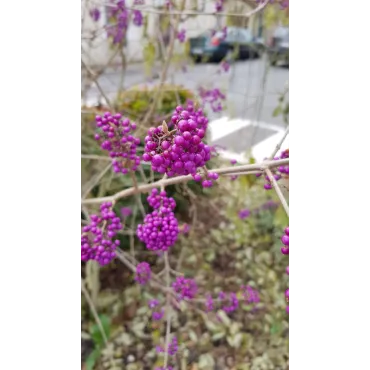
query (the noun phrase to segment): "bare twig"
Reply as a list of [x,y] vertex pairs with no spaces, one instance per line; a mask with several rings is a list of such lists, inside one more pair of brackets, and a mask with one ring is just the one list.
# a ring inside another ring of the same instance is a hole
[[[188,181],[193,180],[192,175],[186,175],[161,180],[148,184],[144,184],[139,186],[135,189],[134,187],[123,190],[111,196],[99,198],[86,199],[82,199],[82,204],[92,204],[105,202],[117,200],[124,197],[130,196],[137,193],[143,193],[148,192],[155,187],[159,187],[182,183]],[[224,168],[212,169],[212,172],[218,173],[219,175],[236,174],[250,170],[265,170],[266,168],[270,168],[288,164],[289,162],[289,158],[286,159],[267,161],[255,164],[251,164],[229,167]]]
[[[166,321],[167,319],[166,328],[165,346],[164,359],[164,368],[166,369],[168,361],[168,351],[170,338],[171,320],[171,311],[170,298],[171,298],[169,293],[167,293],[166,300]],[[164,254],[165,265],[166,277],[166,285],[167,289],[170,289],[170,268],[168,258],[168,254],[167,250]]]
[[[190,10],[174,10],[158,9],[151,7],[143,6],[145,7],[135,6],[127,7],[127,9],[135,10],[139,10],[143,12],[150,13],[159,14],[182,15],[197,15],[218,16],[222,16],[243,17],[248,18],[259,12],[264,9],[269,2],[269,0],[265,0],[264,2],[254,9],[246,13],[235,13],[223,12],[209,11],[209,12]],[[108,3],[104,3],[108,7],[113,7],[114,5]]]
[[97,80],[98,75],[97,75],[91,70],[90,69],[82,59],[82,64],[88,73],[92,78],[94,83],[95,83],[100,93],[103,97],[105,99],[106,103],[113,113],[113,108],[111,103],[107,96],[104,92]]
[[90,192],[99,182],[111,167],[111,163],[110,163],[94,178],[92,180],[87,188],[84,192],[83,196],[83,200]]
[[275,190],[289,218],[289,208],[287,203],[276,180],[275,179],[270,169],[268,167],[265,171],[267,175],[272,183]]
[[105,344],[106,345],[108,344],[108,340],[101,321],[98,315],[97,311],[93,302],[87,290],[83,279],[81,277],[81,289],[83,293],[91,311],[93,315],[97,325],[100,331]]
[[[145,218],[146,215],[144,207],[141,199],[140,192],[137,192],[135,195],[135,196],[138,206],[143,218]],[[131,178],[133,182],[134,188],[135,189],[137,190],[138,188],[138,186],[135,174],[132,172],[130,172]]]
[[[162,72],[159,83],[158,91],[154,97],[153,102],[148,110],[146,115],[143,121],[143,127],[147,123],[156,108],[158,103],[161,96],[161,90],[165,82],[170,64],[171,60],[173,54],[177,31],[181,16],[181,12],[178,12],[174,22],[173,31],[171,34],[166,58],[165,62],[163,66]],[[185,0],[182,0],[180,7],[181,11],[183,9],[185,4]]]
[[94,155],[82,154],[81,154],[81,158],[84,159],[100,160],[109,161],[111,162],[112,160],[113,159],[107,156]]
[[[135,241],[134,236],[135,238],[135,233],[131,233],[130,236],[130,250],[133,258],[135,258]],[[134,229],[136,216],[137,212],[137,207],[135,207],[133,212],[133,216],[131,222],[131,229]]]
[[279,142],[276,146],[273,152],[269,158],[271,160],[273,159],[276,154],[280,150],[281,146],[289,133],[289,128],[288,126],[283,136]]

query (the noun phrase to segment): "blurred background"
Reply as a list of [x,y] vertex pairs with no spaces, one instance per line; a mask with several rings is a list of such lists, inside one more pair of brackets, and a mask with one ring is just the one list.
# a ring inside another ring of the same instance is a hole
[[[210,168],[260,161],[269,156],[283,136],[289,123],[289,3],[285,1],[258,2],[250,0],[215,1],[189,0],[184,2],[159,0],[94,1],[84,0],[82,4],[81,79],[82,198],[103,197],[132,186],[132,177],[112,173],[110,160],[94,139],[95,115],[114,110],[138,124],[137,135],[143,140],[149,127],[156,126],[169,119],[176,106],[191,100],[204,109],[209,120],[206,142],[214,148]],[[195,182],[166,187],[167,193],[177,201],[176,214],[182,231],[169,256],[170,266],[197,281],[199,300],[174,309],[171,326],[179,341],[179,351],[170,363],[175,369],[238,369],[243,370],[288,369],[288,318],[284,293],[288,286],[288,257],[280,254],[281,236],[289,221],[273,190],[267,191],[263,188],[263,180],[251,175],[223,176],[213,188],[204,189]],[[81,329],[81,365],[83,369],[153,369],[162,366],[163,360],[155,347],[163,341],[166,321],[153,321],[148,303],[149,299],[166,300],[161,291],[138,285],[130,268],[118,258],[103,268],[93,261],[82,262]],[[145,194],[119,200],[114,206],[125,226],[119,237],[123,259],[133,264],[144,261],[149,262],[155,274],[163,270],[164,260],[148,251],[135,235],[136,227],[149,210]],[[238,309],[227,313],[219,308],[207,313],[204,300],[208,295],[218,298],[220,292],[235,293],[239,301]],[[151,182],[161,179],[144,162],[135,178],[136,183]],[[81,207],[81,225],[86,224],[90,215],[98,211],[98,206],[91,204]],[[255,299],[244,299],[242,286],[250,286],[256,294]],[[284,195],[288,198],[288,177],[284,183]],[[248,17],[258,6],[264,9]],[[280,149],[288,149],[287,138]],[[97,323],[97,314],[105,335]]]

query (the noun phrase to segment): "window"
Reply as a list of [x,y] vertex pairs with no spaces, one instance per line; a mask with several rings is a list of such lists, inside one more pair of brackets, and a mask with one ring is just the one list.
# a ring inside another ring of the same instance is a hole
[[244,43],[248,43],[252,41],[253,37],[249,29],[240,29],[239,32],[239,42]]

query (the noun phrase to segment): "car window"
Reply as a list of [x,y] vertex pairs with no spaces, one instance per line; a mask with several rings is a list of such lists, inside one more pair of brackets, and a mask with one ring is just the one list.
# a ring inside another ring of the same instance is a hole
[[250,31],[251,30],[246,29],[242,29],[240,30],[239,31],[238,38],[239,42],[243,43],[247,43],[252,41],[253,37]]
[[287,28],[278,28],[274,33],[274,37],[282,39],[286,41],[289,41],[289,29]]
[[238,34],[237,30],[233,29],[231,30],[227,30],[227,34],[226,41],[231,43],[238,42]]

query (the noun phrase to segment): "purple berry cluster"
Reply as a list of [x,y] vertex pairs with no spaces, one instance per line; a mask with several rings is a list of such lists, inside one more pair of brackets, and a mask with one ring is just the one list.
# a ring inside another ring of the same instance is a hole
[[227,313],[230,313],[238,309],[239,305],[239,301],[235,293],[233,293],[233,292],[229,294],[229,297],[227,297],[226,293],[222,292],[220,292],[219,295],[219,299],[223,301],[227,301],[228,304],[223,305],[221,308],[223,310]]
[[203,105],[209,104],[213,112],[219,112],[223,110],[223,107],[221,101],[225,100],[226,96],[217,88],[211,89],[206,89],[202,87],[200,87],[198,92],[203,102]]
[[216,12],[220,12],[223,11],[223,7],[224,3],[225,0],[217,0],[215,6]]
[[[157,310],[153,311],[152,314],[152,318],[154,321],[158,321],[161,320],[164,315],[164,310],[162,307],[159,311]],[[154,299],[152,301],[151,299],[148,303],[149,308],[153,310],[155,308],[159,305],[159,304],[158,300]]]
[[[189,119],[190,119],[194,120],[197,124],[198,129],[202,129],[206,132],[208,125],[209,120],[208,119],[205,115],[203,109],[201,108],[196,108],[195,105],[194,101],[190,100],[188,100],[184,109],[186,111],[189,113]],[[176,123],[181,119],[181,114],[180,117],[176,110],[171,118],[171,123],[175,124]]]
[[260,299],[258,291],[252,288],[251,286],[247,285],[241,287],[243,294],[244,301],[248,304],[251,304],[260,302]]
[[[284,165],[286,166],[279,166],[277,170],[275,169],[271,169],[271,171],[276,181],[278,181],[284,176],[289,176],[289,165]],[[289,158],[289,149],[285,149],[279,156],[272,158],[275,160]],[[266,181],[264,185],[264,190],[268,190],[272,189],[272,185],[271,180],[268,176],[264,176]],[[257,174],[256,173],[256,177],[259,177],[263,174],[261,173]]]
[[116,2],[112,0],[114,6],[108,8],[108,17],[112,19],[113,24],[108,26],[107,31],[108,37],[111,37],[114,44],[118,44],[122,42],[125,38],[128,27],[129,19],[129,12],[125,4],[125,0],[120,0]]
[[[285,246],[281,247],[281,251],[284,255],[288,255],[289,253],[289,226],[285,228],[283,236],[282,235],[281,240],[284,245]],[[285,293],[285,297],[288,304],[286,308],[286,311],[289,315],[289,289],[287,289]],[[286,271],[287,275],[289,275],[289,266],[287,266]]]
[[281,236],[281,240],[284,245],[285,246],[281,247],[281,253],[285,255],[288,255],[289,253],[289,227],[286,227],[284,231],[284,233],[282,237]]
[[96,22],[100,19],[100,16],[101,14],[99,10],[100,9],[94,8],[92,9],[91,9],[89,13],[92,19]]
[[230,68],[230,63],[226,61],[223,61],[220,63],[221,71],[228,72]]
[[167,251],[170,247],[174,245],[178,237],[179,231],[178,222],[173,212],[172,212],[175,207],[175,201],[171,198],[167,198],[165,192],[158,193],[158,189],[153,189],[151,195],[147,198],[150,205],[154,208],[153,212],[146,215],[143,224],[139,224],[137,228],[137,235],[140,240],[146,244],[147,249],[154,251]]
[[175,282],[173,282],[172,286],[174,290],[177,294],[179,300],[187,299],[191,299],[195,297],[196,294],[198,289],[195,280],[189,278],[185,278],[181,276],[176,278]]
[[281,203],[270,200],[268,200],[259,207],[257,207],[251,210],[247,208],[239,211],[238,216],[241,220],[243,220],[247,218],[252,214],[254,215],[258,215],[261,211],[273,211],[277,209]]
[[96,215],[92,215],[90,224],[83,227],[81,238],[81,261],[95,260],[102,266],[106,265],[113,260],[116,256],[115,250],[120,243],[119,240],[112,241],[117,234],[117,231],[121,230],[122,228],[121,220],[116,215],[112,209],[112,205],[111,201],[106,203],[102,203],[100,207],[100,216]]
[[121,214],[123,218],[129,217],[132,213],[132,212],[131,208],[127,207],[122,207],[120,211],[121,211]]
[[108,151],[110,156],[113,160],[112,163],[114,172],[126,174],[130,171],[135,171],[140,163],[140,158],[136,153],[137,147],[140,143],[140,139],[131,135],[130,132],[136,129],[136,124],[131,122],[127,119],[122,119],[121,114],[118,113],[114,115],[107,111],[103,116],[96,116],[96,125],[100,132],[95,134],[95,138],[100,144],[102,149]]
[[[218,303],[216,308],[215,306],[214,301],[210,294],[207,293],[205,303],[206,312],[210,312],[217,308],[220,309],[229,314],[237,310],[240,306],[240,302],[238,298],[237,293],[232,292],[228,293],[221,291],[218,296],[219,305]],[[260,299],[258,291],[254,289],[248,285],[244,286],[241,286],[241,293],[245,304],[254,304],[259,303]],[[217,318],[221,321],[220,317]]]
[[[115,5],[108,8],[108,17],[112,20],[112,24],[108,25],[107,30],[108,38],[109,36],[114,44],[118,44],[122,42],[125,38],[129,24],[130,15],[129,11],[126,6],[125,0],[118,0],[120,1],[113,0],[110,1]],[[133,14],[133,23],[138,26],[141,26],[143,23],[143,17],[140,11],[134,9]]]
[[138,10],[133,10],[133,24],[137,26],[142,26],[143,24],[143,17],[142,13]]
[[238,215],[241,220],[243,220],[247,218],[251,215],[251,211],[248,209],[242,209],[241,212],[240,210]]
[[135,282],[136,280],[139,284],[144,285],[150,280],[151,276],[151,270],[150,265],[146,262],[140,262],[136,267],[136,271]]
[[[278,171],[282,174],[289,175],[289,165],[284,165],[286,166],[280,166],[278,167]],[[280,160],[281,159],[289,158],[289,149],[287,149],[283,151],[282,152],[280,156]]]
[[174,5],[172,0],[166,0],[165,2],[165,6],[167,10],[170,10]]
[[[199,127],[204,125],[206,121],[203,117],[197,117],[197,120],[191,118],[192,114],[187,110],[178,105],[171,119],[175,128],[168,132],[168,126],[164,124],[155,128],[153,127],[149,129],[148,134],[145,138],[145,152],[143,156],[144,161],[151,162],[153,171],[161,173],[166,173],[169,177],[192,174],[194,179],[199,182],[202,178],[199,174],[197,177],[197,169],[205,166],[206,162],[210,160],[210,147],[201,142],[205,135],[205,130]],[[209,174],[208,178],[215,179],[219,175],[213,174]],[[207,181],[204,185],[208,186],[210,181]]]
[[174,210],[176,206],[175,200],[172,197],[168,198],[165,191],[163,191],[159,192],[158,189],[154,188],[151,193],[147,198],[148,203],[154,210],[162,209],[160,210],[166,213],[170,212]]
[[[178,349],[178,341],[176,337],[173,337],[170,343],[169,343],[167,351],[169,355],[173,356],[177,353]],[[157,353],[164,353],[165,351],[163,347],[158,345],[156,348]]]
[[212,296],[209,294],[207,294],[205,303],[206,311],[206,312],[210,312],[213,311],[214,307],[214,302]]
[[187,30],[183,29],[177,32],[177,39],[178,39],[180,43],[184,43],[186,38],[186,31]]
[[177,353],[178,349],[178,341],[176,337],[173,337],[169,345],[168,350],[169,355],[173,356],[174,355]]
[[[231,177],[230,175],[230,180],[233,181],[235,181],[238,177],[238,175],[232,175]],[[237,160],[233,159],[231,160],[230,161],[231,165],[233,165],[237,164]]]

